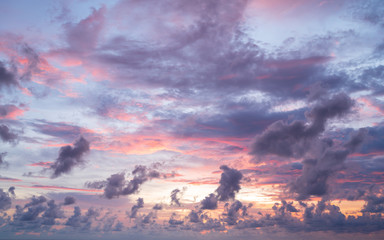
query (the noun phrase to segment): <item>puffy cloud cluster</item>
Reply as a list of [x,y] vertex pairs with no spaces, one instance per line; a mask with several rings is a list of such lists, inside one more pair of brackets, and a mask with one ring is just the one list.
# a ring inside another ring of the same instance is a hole
[[99,211],[98,211],[93,208],[89,208],[85,214],[86,215],[82,215],[80,207],[76,206],[75,205],[73,215],[67,219],[65,225],[70,226],[76,229],[85,230],[90,230],[93,220],[95,220],[100,215]]
[[229,168],[227,165],[223,165],[219,168],[223,171],[219,182],[220,186],[216,189],[215,193],[212,193],[201,201],[201,209],[217,209],[217,201],[227,201],[235,198],[235,194],[241,189],[240,182],[243,176],[241,172],[233,168]]

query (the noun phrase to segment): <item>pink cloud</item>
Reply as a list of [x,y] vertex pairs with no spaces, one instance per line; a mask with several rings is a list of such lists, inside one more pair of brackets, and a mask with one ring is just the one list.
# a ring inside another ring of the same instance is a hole
[[0,105],[0,119],[15,119],[19,116],[23,115],[27,108],[22,109],[14,105]]

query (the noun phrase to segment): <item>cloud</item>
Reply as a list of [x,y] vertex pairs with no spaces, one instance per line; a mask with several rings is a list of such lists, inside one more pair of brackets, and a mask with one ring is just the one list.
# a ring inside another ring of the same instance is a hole
[[217,208],[218,201],[227,201],[235,198],[235,194],[241,189],[240,182],[243,176],[241,172],[235,169],[229,167],[225,165],[220,166],[220,168],[223,171],[219,183],[219,187],[214,191],[216,192],[210,194],[201,201],[201,209],[208,209],[212,210]]
[[239,192],[240,188],[241,190],[240,184],[240,180],[241,180],[243,176],[241,172],[235,169],[229,167],[225,165],[223,165],[219,168],[224,171],[221,175],[221,178],[219,184],[220,184],[218,188],[216,189],[217,195],[219,201],[226,201],[230,199],[234,199],[235,197],[235,193]]
[[383,213],[384,211],[384,198],[383,189],[381,188],[380,187],[378,193],[373,190],[375,186],[376,185],[372,185],[369,189],[369,191],[367,192],[363,192],[359,197],[364,199],[365,200],[365,204],[362,210],[360,211],[363,213]]
[[286,123],[282,121],[278,121],[269,126],[264,132],[256,137],[252,145],[250,154],[255,156],[262,155],[272,154],[284,157],[292,157],[299,158],[301,157],[311,150],[311,146],[317,142],[317,136],[325,130],[326,122],[330,119],[343,116],[350,112],[353,105],[352,99],[345,94],[340,94],[334,95],[331,99],[321,100],[305,115],[310,122],[310,125],[303,121],[294,121],[291,123]]
[[155,204],[152,209],[155,210],[162,210],[162,208],[163,208],[161,204]]
[[15,75],[13,71],[9,71],[6,67],[5,65],[1,60],[0,63],[0,89],[5,87],[18,86],[18,83]]
[[16,196],[15,191],[16,188],[14,186],[10,186],[12,187],[9,187],[8,191],[14,198]]
[[88,152],[89,152],[90,148],[89,145],[90,145],[88,141],[82,137],[79,138],[81,139],[79,139],[75,142],[73,147],[69,145],[60,148],[59,155],[59,156],[51,166],[50,168],[53,172],[51,178],[56,178],[63,174],[69,173],[74,167],[82,164],[86,161],[83,159],[83,155]]
[[9,105],[9,104],[7,105],[0,105],[0,119],[14,119],[18,116],[23,114],[24,110],[14,105]]
[[49,200],[47,203],[48,207],[42,215],[42,224],[45,225],[55,225],[55,219],[58,218],[64,218],[64,213],[61,209],[61,205],[57,205],[54,200]]
[[36,197],[37,196],[33,196],[31,199],[31,201],[25,204],[24,207],[25,208],[33,206],[38,205],[47,201],[47,200],[44,196],[40,196]]
[[43,120],[35,120],[34,122],[30,124],[34,129],[37,132],[46,135],[54,137],[59,138],[65,141],[73,141],[73,139],[75,139],[79,136],[84,136],[88,138],[90,137],[94,137],[94,133],[92,130],[74,125],[62,122],[54,122]]
[[302,175],[297,178],[295,182],[291,183],[289,187],[290,191],[298,194],[296,199],[301,200],[306,199],[312,195],[322,196],[328,193],[328,180],[336,171],[341,170],[346,159],[349,154],[355,151],[357,147],[361,144],[367,132],[367,129],[361,129],[352,136],[348,142],[341,146],[331,146],[322,149],[321,153],[318,158],[309,159],[303,160],[303,166]]
[[82,231],[87,231],[91,229],[92,222],[97,219],[98,216],[100,216],[100,212],[99,211],[94,209],[95,208],[89,208],[83,217],[81,214],[81,210],[79,206],[75,206],[73,215],[66,220],[65,225],[78,229]]
[[217,196],[214,194],[212,193],[208,195],[210,196],[205,197],[201,202],[201,209],[207,209],[212,210],[216,209],[218,205],[217,206],[218,201]]
[[0,211],[8,210],[11,206],[12,201],[11,197],[10,197],[8,192],[4,192],[3,189],[0,189]]
[[6,152],[2,152],[1,154],[0,152],[0,168],[2,167],[6,167],[8,166],[8,162],[5,161],[4,158],[7,154]]
[[107,198],[107,199],[111,199],[115,197],[119,197],[121,195],[130,195],[138,192],[141,185],[145,182],[150,180],[154,178],[160,178],[161,174],[157,170],[149,168],[145,166],[141,165],[137,165],[132,172],[133,177],[131,180],[127,181],[125,177],[125,173],[120,173],[112,174],[106,181],[102,181],[88,182],[85,185],[88,187],[100,189],[100,188],[104,188],[104,192],[103,196]]
[[238,217],[239,213],[238,213],[241,208],[242,210],[243,204],[239,201],[237,200],[231,204],[228,209],[228,202],[227,205],[227,211],[225,214],[226,218],[223,220],[229,224],[227,225],[235,225],[237,222]]
[[137,213],[139,209],[144,207],[144,202],[143,198],[138,198],[137,201],[137,205],[136,203],[133,207],[132,205],[131,212],[128,214],[130,218],[136,218],[137,214]]
[[185,222],[183,220],[179,219],[179,217],[176,213],[172,213],[172,214],[168,222],[171,226],[174,226],[181,225]]
[[171,197],[171,205],[174,205],[181,206],[180,201],[181,196],[180,195],[182,194],[181,190],[177,189],[173,189],[175,190],[172,190],[170,197]]
[[104,16],[106,9],[105,7],[101,7],[99,10],[93,9],[92,14],[86,18],[75,24],[69,23],[64,25],[66,32],[66,39],[69,46],[70,51],[75,51],[81,54],[85,52],[89,51],[96,47],[98,42],[98,37],[103,27],[104,23]]
[[77,200],[73,197],[71,196],[67,196],[64,198],[64,202],[63,205],[70,205],[75,203],[76,201]]
[[12,133],[8,127],[9,126],[4,125],[0,125],[0,137],[3,142],[15,143],[17,139],[18,136],[14,133]]

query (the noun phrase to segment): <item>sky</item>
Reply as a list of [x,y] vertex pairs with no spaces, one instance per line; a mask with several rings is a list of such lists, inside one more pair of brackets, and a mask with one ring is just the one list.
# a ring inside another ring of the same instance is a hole
[[211,239],[384,239],[384,2],[380,0],[116,0],[109,1],[96,0],[2,0],[0,7],[0,239]]

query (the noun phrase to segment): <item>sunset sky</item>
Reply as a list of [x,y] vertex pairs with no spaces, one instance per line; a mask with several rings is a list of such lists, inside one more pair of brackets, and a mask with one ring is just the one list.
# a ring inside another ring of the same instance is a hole
[[0,239],[162,239],[166,240],[233,239],[384,239],[384,91],[384,1],[378,0],[56,0],[1,0],[0,8]]

